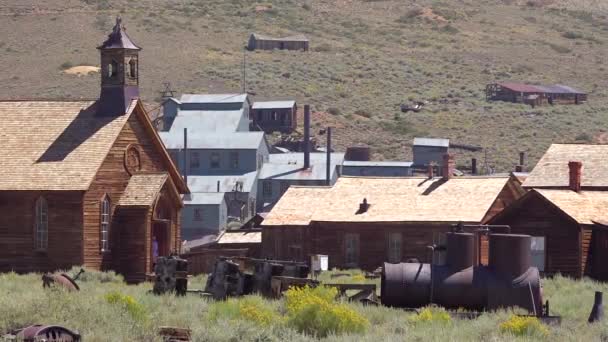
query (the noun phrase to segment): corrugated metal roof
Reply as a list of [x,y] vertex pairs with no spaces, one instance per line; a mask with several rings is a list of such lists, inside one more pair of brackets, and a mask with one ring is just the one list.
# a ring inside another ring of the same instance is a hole
[[238,110],[211,111],[205,110],[201,111],[187,110],[179,110],[176,117],[173,122],[169,131],[173,134],[183,135],[183,129],[188,128],[188,133],[203,132],[235,132],[237,129],[241,120],[245,119],[243,109]]
[[260,40],[283,41],[308,41],[308,37],[307,39],[305,35],[299,34],[291,36],[278,38],[272,37],[269,36],[256,33],[251,34],[255,39]]
[[544,92],[543,90],[533,85],[523,84],[525,83],[507,82],[496,83],[502,87],[516,92],[535,93],[540,93]]
[[542,187],[568,187],[569,183],[569,161],[581,161],[583,165],[581,178],[581,185],[584,187],[608,187],[608,144],[589,145],[585,144],[552,144],[539,161],[523,184],[524,187],[529,187],[533,188]]
[[[269,162],[264,164],[259,174],[259,179],[303,180],[326,180],[326,153],[310,153],[310,159],[311,167],[307,170],[303,170],[304,160],[304,153],[279,153],[279,154],[269,154]],[[336,171],[336,166],[342,164],[344,157],[344,153],[331,153],[331,172],[332,178]]]
[[[269,155],[269,163],[280,164],[292,164],[299,163],[303,164],[304,158],[304,153],[300,152],[289,152],[287,153],[274,153]],[[326,153],[313,152],[309,154],[311,163],[315,162],[326,163]],[[331,152],[331,162],[337,164],[342,164],[344,160],[344,153],[336,152]]]
[[440,147],[449,147],[449,139],[439,138],[423,138],[415,137],[413,143],[414,146],[421,146]]
[[220,237],[217,242],[219,244],[237,244],[241,243],[245,244],[258,243],[262,243],[262,235],[261,231],[225,231]]
[[[264,164],[261,170],[260,169],[259,179],[268,179],[291,180],[326,180],[326,163],[311,163],[311,167],[305,171],[303,168],[303,164]],[[332,168],[331,172],[332,178],[336,171],[336,164],[332,164]]]
[[224,193],[219,193],[194,193],[188,194],[183,197],[184,204],[189,205],[217,205],[221,204],[224,200]]
[[532,93],[542,93],[565,94],[584,94],[586,93],[576,89],[569,86],[557,84],[553,85],[534,85],[521,83],[511,82],[504,82],[500,83],[497,83],[497,85],[515,92]]
[[[199,132],[200,134],[191,133],[188,131],[188,149],[258,149],[264,139],[264,132],[249,132],[215,133],[207,134]],[[159,132],[160,135],[167,149],[183,149],[183,134],[171,134],[171,132]]]
[[578,90],[568,86],[556,84],[557,85],[543,85],[535,86],[540,89],[544,92],[546,93],[559,94],[584,94],[584,93]]
[[258,173],[255,171],[241,175],[229,175],[207,176],[188,176],[188,186],[191,192],[217,192],[217,182],[220,181],[220,192],[232,192],[237,181],[243,182],[243,192],[252,192],[255,181]]
[[280,109],[293,108],[295,105],[295,101],[291,100],[289,101],[260,101],[254,102],[253,106],[252,104],[252,109]]
[[412,166],[413,162],[386,161],[344,161],[342,165],[346,167],[402,167],[407,168]]
[[180,103],[204,103],[208,104],[217,103],[242,103],[246,101],[248,94],[240,94],[234,93],[232,94],[183,94],[180,99]]
[[[333,187],[320,190],[314,187],[290,187],[271,211],[262,224],[264,226],[291,225],[305,225],[312,221],[340,222],[481,222],[509,179],[508,177],[467,177],[455,178],[445,181],[441,178],[430,179],[419,177],[394,178],[353,177],[340,177]],[[360,204],[365,197],[370,205],[366,213],[356,214]]]

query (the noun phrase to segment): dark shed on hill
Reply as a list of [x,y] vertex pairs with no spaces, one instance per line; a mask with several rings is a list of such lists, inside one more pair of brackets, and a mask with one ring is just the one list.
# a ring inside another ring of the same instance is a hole
[[305,36],[301,35],[297,35],[286,37],[278,38],[252,33],[249,38],[247,46],[248,50],[271,50],[275,49],[284,50],[297,50],[308,51],[309,47],[309,40]]
[[489,101],[501,101],[517,103],[523,103],[531,105],[576,104],[580,104],[587,101],[587,94],[581,91],[565,85],[555,84],[557,85],[534,85],[510,82],[497,83],[486,85],[486,99]]

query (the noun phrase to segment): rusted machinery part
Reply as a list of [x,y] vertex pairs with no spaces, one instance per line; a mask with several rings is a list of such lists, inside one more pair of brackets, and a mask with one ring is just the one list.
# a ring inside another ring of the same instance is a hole
[[34,325],[27,327],[18,332],[16,336],[17,340],[27,342],[41,341],[50,342],[77,342],[81,341],[81,337],[79,333],[61,326],[51,325]]
[[603,299],[603,293],[599,291],[596,291],[595,294],[594,300],[594,304],[588,320],[589,323],[593,323],[602,320],[604,316]]
[[59,274],[44,274],[42,277],[43,287],[49,287],[52,285],[60,285],[64,288],[71,291],[79,291],[80,289],[76,282],[68,275],[64,273]]
[[187,273],[188,261],[175,256],[168,257],[159,257],[157,260],[154,271],[155,276],[154,280],[153,293],[158,295],[170,292],[174,292],[178,295],[185,295],[187,291]]
[[491,310],[513,306],[519,306],[538,316],[542,316],[542,290],[538,268],[531,267],[530,252],[530,236],[507,234],[490,234],[490,262],[488,266],[473,267],[473,252],[472,235],[465,233],[448,233],[448,265],[443,266],[417,263],[384,264],[381,280],[381,300],[384,305],[398,307],[419,307],[434,303],[449,308],[464,308],[472,310]]
[[164,341],[171,342],[187,342],[191,341],[191,330],[186,328],[170,327],[164,326],[159,328],[158,334],[162,337]]

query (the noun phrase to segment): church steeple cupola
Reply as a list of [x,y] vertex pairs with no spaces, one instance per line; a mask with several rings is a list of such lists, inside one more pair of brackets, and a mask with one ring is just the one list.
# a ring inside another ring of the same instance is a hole
[[120,17],[117,17],[115,26],[106,40],[99,46],[101,61],[101,93],[99,101],[98,112],[101,115],[120,115],[125,114],[130,104],[132,99],[139,98],[139,71],[138,60],[140,48],[133,43],[127,34]]

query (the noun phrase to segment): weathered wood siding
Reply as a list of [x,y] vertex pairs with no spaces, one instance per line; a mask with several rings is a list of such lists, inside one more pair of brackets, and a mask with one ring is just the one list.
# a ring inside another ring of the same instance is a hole
[[499,194],[494,202],[486,214],[482,222],[488,222],[492,218],[525,194],[525,190],[521,186],[513,177],[511,177]]
[[[149,135],[145,130],[136,113],[133,113],[127,122],[114,143],[96,175],[89,189],[85,194],[83,215],[84,233],[83,261],[86,266],[96,269],[108,269],[115,265],[112,260],[113,253],[102,253],[100,247],[100,204],[103,197],[107,194],[111,200],[112,224],[110,230],[111,251],[115,246],[111,244],[116,242],[116,234],[120,234],[120,229],[131,229],[131,223],[124,224],[122,219],[117,221],[116,206],[128,183],[131,176],[125,168],[124,161],[125,152],[128,146],[135,145],[139,147],[142,172],[158,172],[167,171],[160,154],[154,145]],[[130,238],[148,239],[140,242],[149,249],[149,243],[144,245],[145,241],[150,241],[150,228],[148,224],[144,235],[126,235]],[[179,229],[177,220],[172,229]],[[141,261],[138,257],[132,260]]]
[[[451,223],[328,223],[315,223],[310,226],[264,227],[262,231],[262,246],[261,257],[285,260],[309,261],[311,255],[318,254],[328,255],[330,268],[345,268],[353,266],[371,271],[388,261],[389,255],[388,241],[390,233],[401,233],[401,261],[404,262],[409,259],[415,258],[422,262],[431,262],[431,254],[427,246],[438,242],[441,235],[451,230]],[[345,234],[358,234],[359,248],[357,265],[350,265],[346,263]],[[482,261],[487,260],[487,243],[482,244]]]
[[[47,192],[25,191],[2,191],[0,195],[0,254],[0,271],[32,272],[37,271],[51,271],[59,269],[68,269],[72,266],[82,264],[82,192]],[[35,201],[42,195],[46,199],[48,207],[48,248],[46,252],[35,252],[34,228],[35,222]]]
[[145,274],[150,272],[150,245],[149,241],[151,214],[151,210],[144,208],[120,208],[115,213],[113,224],[120,228],[114,231],[112,237],[112,248],[113,266],[114,270],[125,276],[125,280],[129,282],[136,282],[145,280]]
[[596,229],[592,231],[591,246],[589,256],[587,260],[587,266],[588,264],[587,273],[596,280],[608,281],[608,266],[605,261],[608,260],[608,231],[600,229]]
[[503,224],[511,226],[511,232],[517,234],[527,234],[533,236],[545,236],[545,273],[550,274],[559,273],[574,277],[582,277],[584,270],[582,253],[583,239],[589,244],[590,234],[582,234],[579,226],[560,211],[544,200],[536,196],[529,196],[524,203],[519,205],[517,210],[511,210],[490,221],[491,224]]

